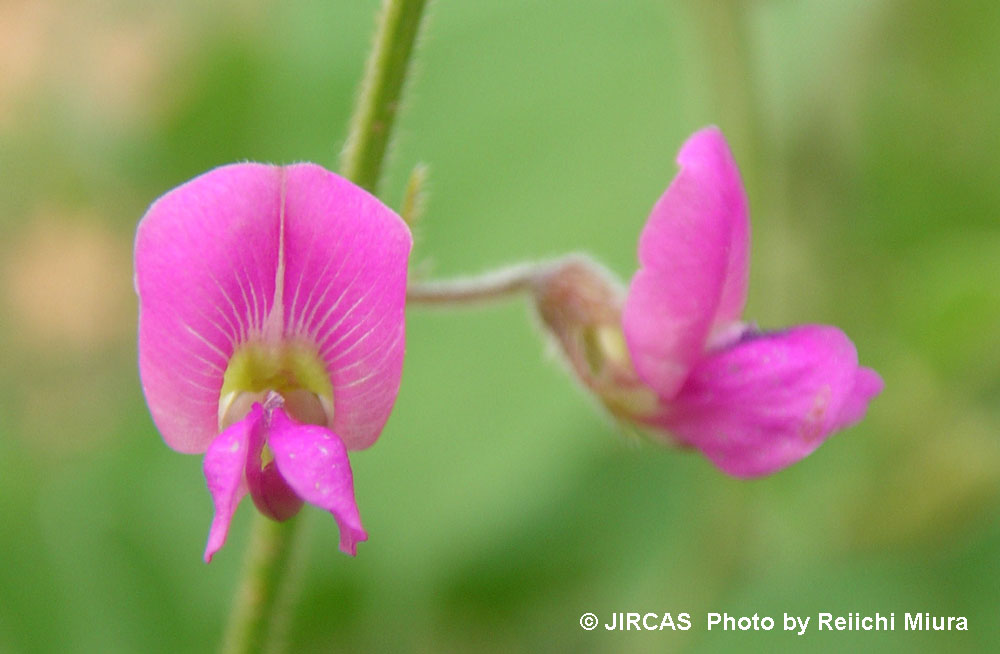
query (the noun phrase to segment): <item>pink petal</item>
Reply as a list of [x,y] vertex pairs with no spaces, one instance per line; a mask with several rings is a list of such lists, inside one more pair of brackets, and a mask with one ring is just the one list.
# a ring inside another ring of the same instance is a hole
[[[278,470],[275,461],[271,460],[262,466],[262,453],[270,434],[270,418],[273,414],[273,406],[266,399],[264,405],[272,407],[263,409],[268,417],[264,419],[259,427],[251,430],[247,463],[245,470],[245,482],[254,504],[262,514],[276,521],[284,521],[296,515],[302,507],[303,501],[289,486]],[[255,404],[252,409],[256,411],[261,408],[261,404]]]
[[140,299],[140,373],[153,418],[169,446],[184,452],[203,452],[218,430],[218,404],[224,371],[235,348],[250,339],[279,343],[299,337],[321,354],[334,388],[334,414],[332,425],[352,449],[373,444],[388,417],[399,387],[404,343],[403,313],[408,252],[412,243],[408,228],[395,214],[362,189],[314,164],[303,164],[282,168],[249,163],[220,167],[181,186],[154,203],[138,227],[136,246],[136,286]]
[[334,516],[341,533],[340,550],[351,555],[356,555],[356,544],[367,539],[367,535],[362,527],[353,489],[353,479],[345,445],[337,435],[324,427],[312,425],[300,425],[290,420],[279,407],[272,411],[268,442],[279,471],[291,488],[304,500],[328,511]]
[[688,139],[677,157],[681,170],[655,206],[640,237],[639,248],[640,269],[633,278],[624,308],[623,328],[637,374],[663,398],[668,399],[678,391],[690,369],[701,356],[712,331],[724,330],[740,317],[746,296],[749,227],[746,198],[736,165],[720,131],[712,127],[701,130]]
[[251,441],[262,439],[263,423],[263,411],[260,404],[255,404],[246,417],[230,426],[211,442],[205,454],[203,468],[209,490],[212,495],[215,511],[204,556],[206,563],[210,562],[213,556],[224,544],[232,518],[240,501],[248,493],[244,473]]
[[138,226],[135,249],[135,282],[139,300],[139,366],[144,390],[153,418],[166,443],[177,450],[190,453],[204,452],[218,432],[218,401],[224,373],[236,345],[261,324],[272,307],[278,255],[281,169],[257,164],[237,164],[214,169],[167,193],[152,205]]
[[662,425],[683,441],[699,449],[723,471],[738,478],[770,474],[811,454],[832,432],[860,419],[869,400],[881,390],[881,380],[870,370],[858,367],[856,351],[850,340],[837,328],[825,326],[802,326],[783,332],[756,336],[706,357],[693,368],[685,385],[674,399]]
[[746,303],[749,254],[749,216],[747,199],[738,168],[730,150],[720,130],[715,127],[709,127],[698,132],[687,141],[678,156],[677,163],[684,168],[691,167],[693,172],[701,166],[704,170],[703,186],[715,190],[721,197],[730,231],[726,273],[721,298],[712,323],[712,330],[723,327],[730,323],[739,321]]
[[413,241],[407,226],[395,213],[362,189],[314,164],[288,166],[285,201],[284,320],[286,333],[316,344],[333,384],[334,415],[331,427],[351,450],[364,448],[374,443],[389,416],[399,388],[404,348],[404,311],[408,255]]
[[880,376],[873,369],[862,367],[856,371],[853,387],[839,415],[834,429],[840,429],[856,423],[863,418],[869,401],[880,393],[884,385]]

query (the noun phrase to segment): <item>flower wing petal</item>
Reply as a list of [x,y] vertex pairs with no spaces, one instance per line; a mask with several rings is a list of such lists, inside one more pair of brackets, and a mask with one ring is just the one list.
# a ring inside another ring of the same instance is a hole
[[284,238],[285,248],[284,294],[286,333],[315,344],[332,381],[334,409],[331,427],[351,450],[365,448],[375,442],[391,411],[399,388],[404,348],[404,312],[408,255],[413,241],[407,226],[396,214],[364,190],[338,176],[310,163],[287,167]]
[[631,283],[623,314],[623,327],[637,373],[662,397],[668,399],[678,391],[691,367],[702,355],[711,332],[739,319],[746,297],[749,228],[746,198],[736,165],[720,131],[712,126],[698,132],[688,139],[677,157],[681,170],[655,205],[640,237],[639,246],[640,267]]
[[248,491],[244,472],[252,440],[260,440],[263,436],[258,432],[262,427],[263,412],[260,404],[255,404],[246,417],[231,425],[215,438],[206,451],[203,463],[203,469],[209,491],[212,496],[215,511],[204,555],[206,563],[210,562],[213,556],[224,544],[232,518],[239,503]]
[[863,418],[869,401],[880,393],[884,385],[880,375],[870,368],[860,367],[855,374],[854,385],[840,412],[834,429],[840,429],[856,423]]
[[683,388],[673,400],[662,425],[683,441],[699,449],[723,471],[736,477],[752,477],[771,473],[798,461],[812,452],[833,432],[861,419],[868,402],[881,390],[881,380],[872,370],[858,367],[855,347],[839,329],[827,326],[802,326],[783,332],[758,335],[706,357],[693,368]]
[[182,453],[204,452],[218,432],[219,395],[228,362],[236,346],[251,332],[258,330],[272,307],[279,245],[280,168],[257,164],[235,164],[214,169],[165,194],[150,207],[137,228],[135,251],[135,284],[139,299],[139,365],[142,384],[154,421],[167,444]]
[[334,516],[340,531],[340,549],[347,554],[355,555],[357,543],[368,539],[362,527],[354,493],[352,474],[345,445],[337,435],[322,426],[297,424],[288,418],[282,409],[277,408],[272,411],[268,443],[279,471],[290,487],[304,500],[328,511]]

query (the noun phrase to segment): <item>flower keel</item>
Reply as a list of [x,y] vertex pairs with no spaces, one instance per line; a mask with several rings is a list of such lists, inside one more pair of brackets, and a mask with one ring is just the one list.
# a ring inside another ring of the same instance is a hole
[[216,508],[205,553],[207,563],[224,543],[238,502],[249,492],[260,513],[281,522],[294,516],[305,501],[330,511],[341,530],[341,551],[356,555],[356,544],[368,538],[362,527],[353,489],[353,478],[345,444],[333,432],[319,425],[301,424],[287,415],[280,395],[272,392],[263,405],[256,402],[246,417],[229,427],[213,441],[205,455],[204,472]]

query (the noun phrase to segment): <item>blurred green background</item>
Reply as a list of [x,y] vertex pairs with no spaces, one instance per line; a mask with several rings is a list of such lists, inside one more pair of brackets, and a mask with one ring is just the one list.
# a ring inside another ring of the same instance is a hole
[[[439,2],[432,7],[381,196],[397,207],[410,169],[421,160],[431,166],[430,199],[414,252],[413,267],[439,278],[577,250],[589,251],[626,280],[636,267],[636,237],[653,203],[675,173],[674,155],[690,132],[712,122],[725,130],[749,185],[753,231],[749,317],[765,328],[818,321],[842,326],[887,384],[862,424],[836,436],[806,461],[752,483],[728,479],[699,455],[624,440],[557,363],[523,300],[452,314],[416,307],[408,313],[408,360],[396,409],[377,446],[352,456],[359,502],[369,537],[355,560],[338,553],[335,522],[313,508],[304,512],[311,544],[303,596],[291,631],[292,651],[843,651],[983,652],[1000,640],[1000,111],[1000,3],[920,0],[609,2],[580,0]],[[209,567],[200,560],[212,511],[198,458],[165,448],[149,418],[137,379],[131,244],[136,222],[155,196],[207,169],[233,160],[336,162],[373,26],[377,1],[199,2],[10,0],[0,3],[0,501],[0,652],[205,652],[216,649],[237,579],[253,508],[243,503],[227,545]],[[898,631],[789,634],[706,631],[708,611],[769,616],[896,612]],[[577,621],[586,612],[690,612],[695,626],[688,632],[584,632]],[[901,630],[904,611],[968,617],[969,633],[914,633]]]

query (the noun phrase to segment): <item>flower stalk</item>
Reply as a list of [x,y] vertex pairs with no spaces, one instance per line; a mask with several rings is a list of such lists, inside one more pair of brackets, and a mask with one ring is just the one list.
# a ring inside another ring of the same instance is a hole
[[434,306],[449,306],[472,305],[501,300],[523,293],[532,291],[536,285],[548,275],[562,266],[569,258],[535,263],[523,263],[475,276],[463,277],[455,279],[418,282],[410,282],[407,289],[407,303]]
[[[369,57],[339,166],[344,177],[372,192],[376,190],[400,101],[414,45],[422,20],[426,0],[385,0],[378,19],[372,52]],[[282,622],[289,617],[279,615],[280,603],[291,604],[300,577],[288,566],[305,557],[294,555],[296,534],[302,531],[300,518],[278,523],[263,516],[257,516],[240,584],[229,621],[222,651],[231,654],[284,650]]]
[[246,555],[242,581],[234,603],[222,648],[223,654],[242,654],[246,652],[266,651],[281,647],[276,638],[282,630],[276,629],[277,623],[288,618],[276,613],[279,603],[279,588],[288,587],[288,582],[282,583],[282,577],[287,574],[287,568],[302,532],[302,520],[296,517],[280,523],[260,514],[255,514],[251,540]]

